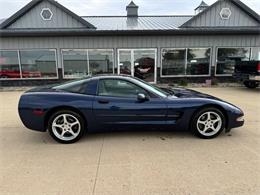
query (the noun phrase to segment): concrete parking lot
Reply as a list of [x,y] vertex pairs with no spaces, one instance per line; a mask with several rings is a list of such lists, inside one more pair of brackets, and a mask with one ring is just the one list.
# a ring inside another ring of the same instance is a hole
[[246,123],[242,128],[234,129],[230,134],[223,134],[216,139],[204,140],[196,138],[187,132],[178,131],[174,132],[135,132],[92,134],[84,138],[80,142],[70,145],[64,145],[54,142],[47,133],[41,133],[28,130],[23,126],[18,117],[17,108],[18,99],[22,92],[0,92],[0,194],[59,194],[63,195],[68,194],[101,194],[125,195],[130,194],[136,195],[183,194],[215,194],[219,195],[228,194],[260,194],[260,89],[252,90],[236,87],[238,88],[197,88],[196,90],[208,93],[224,99],[237,105],[244,110]]

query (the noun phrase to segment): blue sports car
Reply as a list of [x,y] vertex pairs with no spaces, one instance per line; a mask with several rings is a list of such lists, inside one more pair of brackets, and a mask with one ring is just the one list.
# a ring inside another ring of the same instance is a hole
[[217,136],[224,130],[227,132],[232,128],[239,127],[244,124],[243,113],[238,107],[212,96],[187,89],[179,88],[160,88],[133,77],[118,75],[100,75],[69,82],[62,84],[32,89],[24,93],[21,97],[19,103],[19,114],[22,121],[25,126],[30,129],[43,132],[48,131],[55,140],[61,143],[72,143],[77,141],[87,132],[91,132],[130,129],[166,129],[164,128],[174,129],[189,130],[201,138],[213,138]]

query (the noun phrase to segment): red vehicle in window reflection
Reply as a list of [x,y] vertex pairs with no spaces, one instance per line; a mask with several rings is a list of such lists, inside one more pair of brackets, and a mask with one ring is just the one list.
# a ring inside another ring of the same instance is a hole
[[[134,62],[134,76],[141,79],[145,80],[149,82],[152,82],[154,79],[155,60],[153,58],[147,57],[141,57],[143,58],[136,59]],[[122,62],[123,65],[120,68],[120,74],[132,75],[131,74],[131,63],[129,62]]]
[[137,59],[135,62],[134,71],[135,69],[134,76],[139,78],[141,79],[145,79],[149,77],[153,77],[154,72],[154,68],[155,62],[153,58],[147,57],[142,57],[144,58]]
[[[21,75],[20,74],[19,66],[17,65],[0,65],[0,78],[20,78]],[[34,70],[23,70],[22,73],[22,78],[33,78],[42,77],[41,72]]]

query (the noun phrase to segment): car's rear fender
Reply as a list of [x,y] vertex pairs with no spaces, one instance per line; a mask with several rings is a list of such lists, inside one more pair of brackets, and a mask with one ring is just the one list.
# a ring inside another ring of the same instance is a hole
[[54,113],[54,111],[59,111],[57,110],[66,108],[78,112],[87,121],[94,121],[92,112],[93,106],[93,98],[94,97],[80,94],[62,93],[26,93],[21,96],[19,103],[19,114],[22,121],[27,128],[39,131],[46,131],[47,129],[46,121],[49,119],[50,115]]
[[85,127],[88,127],[88,123],[87,118],[80,110],[76,108],[71,106],[62,105],[60,106],[54,107],[48,110],[45,115],[44,118],[44,129],[46,129],[47,131],[48,126],[48,122],[50,118],[54,113],[62,110],[66,110],[73,111],[77,113],[84,119],[85,123]]

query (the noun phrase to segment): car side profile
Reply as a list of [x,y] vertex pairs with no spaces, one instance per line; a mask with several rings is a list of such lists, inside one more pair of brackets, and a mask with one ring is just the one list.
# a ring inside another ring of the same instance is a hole
[[24,125],[30,129],[43,132],[48,131],[55,140],[61,143],[73,143],[77,141],[87,132],[133,129],[157,129],[168,128],[172,130],[176,129],[189,130],[199,137],[208,139],[216,137],[224,130],[227,132],[234,128],[242,126],[244,122],[242,110],[231,104],[209,95],[182,88],[160,88],[133,77],[118,75],[101,75],[86,78],[62,84],[32,89],[24,93],[20,98],[18,109],[20,117]]

